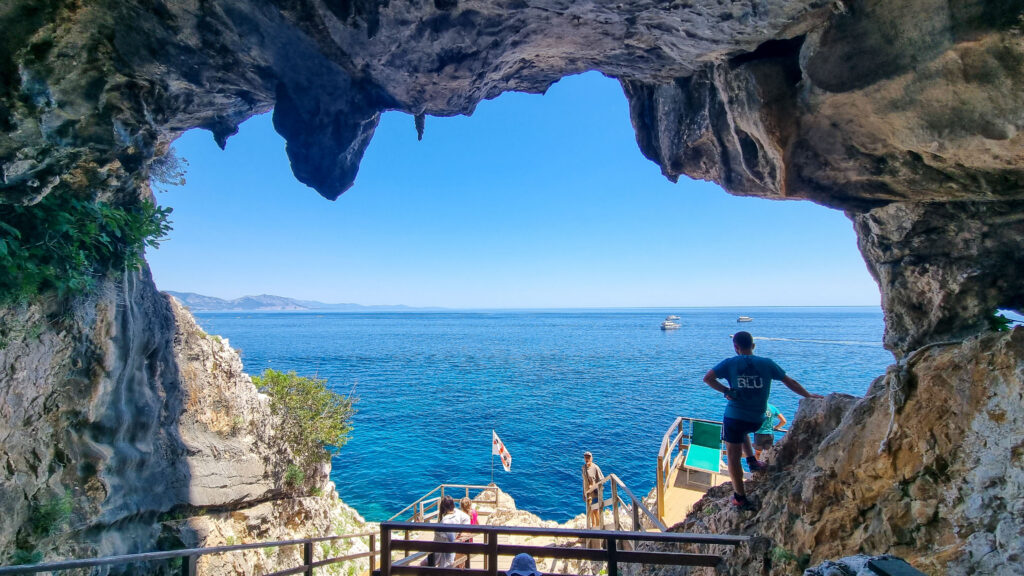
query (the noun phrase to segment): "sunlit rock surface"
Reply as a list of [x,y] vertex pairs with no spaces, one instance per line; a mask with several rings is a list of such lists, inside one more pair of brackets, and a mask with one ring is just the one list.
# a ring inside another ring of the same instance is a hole
[[[1020,277],[1024,172],[1024,43],[1021,0],[797,1],[736,2],[696,0],[666,2],[281,0],[145,1],[6,0],[0,14],[0,202],[31,204],[48,194],[114,201],[146,196],[149,166],[182,131],[202,126],[223,146],[245,118],[272,109],[297,177],[330,199],[349,189],[382,110],[422,115],[470,114],[479,102],[508,90],[541,92],[564,75],[596,69],[622,82],[640,148],[671,180],[683,175],[717,181],[730,193],[780,199],[806,199],[847,212],[868,267],[879,283],[887,323],[885,342],[898,358],[916,358],[908,391],[933,391],[897,410],[886,452],[859,462],[824,444],[815,462],[793,455],[793,485],[818,487],[786,507],[768,494],[759,530],[798,521],[768,513],[792,508],[830,536],[819,540],[802,523],[780,542],[838,556],[848,541],[872,548],[902,550],[939,572],[944,561],[955,571],[983,570],[993,558],[1019,563],[1020,530],[1000,502],[1019,495],[1020,450],[985,434],[978,394],[996,393],[1008,417],[999,424],[1007,439],[1024,436],[1017,410],[1021,374],[1015,340],[982,335],[995,308],[1024,306]],[[0,392],[2,455],[0,546],[10,551],[24,528],[33,499],[73,489],[83,548],[103,553],[142,549],[159,537],[159,515],[178,506],[257,500],[279,493],[271,477],[281,464],[272,447],[221,416],[217,396],[189,395],[188,382],[224,382],[227,399],[245,386],[237,364],[222,361],[226,348],[203,344],[185,361],[170,343],[176,333],[175,316],[147,280],[133,276],[105,280],[97,293],[70,303],[1,309]],[[965,462],[969,454],[985,462],[1006,462],[1006,481],[935,464]],[[966,339],[946,371],[928,370],[935,350],[914,353],[924,345]],[[849,446],[870,446],[881,432],[845,422],[839,429]],[[919,482],[936,475],[937,497],[924,482],[913,502],[881,486]],[[853,412],[880,419],[878,387]],[[957,481],[996,501],[953,497]],[[933,415],[966,398],[969,402],[940,424]],[[262,409],[256,400],[240,399],[239,411],[257,417]],[[49,552],[75,551],[62,540],[41,544]],[[246,451],[269,449],[259,462]],[[822,504],[845,512],[833,519]]]

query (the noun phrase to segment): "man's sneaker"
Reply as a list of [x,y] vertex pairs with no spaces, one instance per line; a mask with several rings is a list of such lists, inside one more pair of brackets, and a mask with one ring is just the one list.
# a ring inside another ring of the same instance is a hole
[[747,460],[748,467],[751,472],[759,472],[764,470],[767,468],[767,464],[761,461],[752,458]]
[[741,510],[749,511],[756,510],[756,506],[748,499],[744,496],[739,495],[734,493],[731,500],[731,504],[735,507]]

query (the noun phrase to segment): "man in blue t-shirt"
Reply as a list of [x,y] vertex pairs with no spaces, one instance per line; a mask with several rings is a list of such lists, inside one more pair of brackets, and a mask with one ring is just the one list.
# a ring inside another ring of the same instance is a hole
[[[752,472],[762,470],[764,465],[756,460],[749,436],[760,428],[763,422],[772,380],[779,380],[796,393],[806,398],[822,398],[823,396],[810,393],[771,360],[753,355],[754,343],[751,333],[740,331],[733,336],[734,349],[738,355],[720,362],[704,376],[704,382],[717,391],[722,392],[728,400],[723,419],[723,439],[726,443],[728,471],[733,483],[734,491],[732,505],[748,510],[753,507],[746,497],[740,455],[742,451]],[[719,377],[728,380],[728,387],[720,382]]]

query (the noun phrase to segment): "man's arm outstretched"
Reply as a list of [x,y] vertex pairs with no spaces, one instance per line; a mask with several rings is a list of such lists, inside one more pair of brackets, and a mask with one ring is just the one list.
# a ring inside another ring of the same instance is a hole
[[781,380],[784,384],[794,392],[799,395],[806,398],[823,398],[823,396],[819,394],[813,394],[808,391],[795,380],[788,376],[784,376]]

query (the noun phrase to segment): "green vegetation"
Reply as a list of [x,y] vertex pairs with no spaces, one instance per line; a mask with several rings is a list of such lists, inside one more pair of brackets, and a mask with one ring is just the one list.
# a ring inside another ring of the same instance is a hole
[[245,418],[240,415],[232,416],[230,434],[236,434],[245,428],[246,424]]
[[1007,317],[1004,315],[997,312],[992,313],[987,319],[990,330],[1002,332],[1011,330],[1015,324],[1020,323]]
[[0,204],[0,302],[23,300],[40,292],[55,291],[60,297],[82,293],[91,287],[96,277],[105,271],[122,267],[139,268],[143,265],[143,251],[146,246],[158,247],[160,241],[170,230],[169,215],[172,209],[159,207],[147,200],[131,206],[119,206],[56,194],[50,194],[32,206]]
[[284,483],[288,486],[293,488],[301,485],[305,480],[305,472],[298,466],[290,463],[284,477]]
[[32,534],[38,537],[45,537],[53,535],[64,527],[70,519],[73,505],[70,491],[65,491],[62,495],[40,502],[35,502],[29,515],[29,527]]
[[776,546],[772,548],[770,555],[773,564],[783,565],[793,563],[795,563],[797,559],[796,555],[781,546]]
[[10,561],[11,565],[15,565],[36,564],[42,562],[43,558],[43,554],[39,551],[34,549],[30,550],[19,548],[13,552]]
[[770,558],[773,564],[781,566],[794,565],[796,571],[801,573],[810,565],[810,555],[806,553],[798,556],[787,549],[780,546],[774,546],[770,553]]
[[283,373],[268,369],[260,376],[252,378],[259,390],[271,396],[271,411],[282,419],[282,433],[299,462],[301,468],[308,469],[329,459],[331,453],[345,444],[351,427],[349,423],[354,411],[353,405],[354,399],[341,395],[327,388],[325,380],[298,376],[295,372]]

